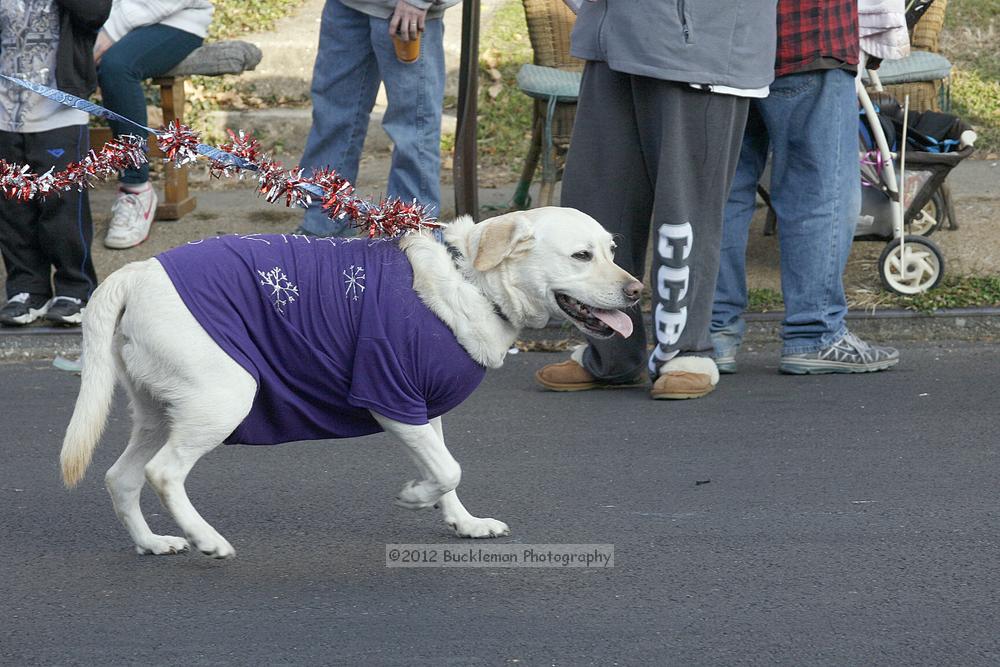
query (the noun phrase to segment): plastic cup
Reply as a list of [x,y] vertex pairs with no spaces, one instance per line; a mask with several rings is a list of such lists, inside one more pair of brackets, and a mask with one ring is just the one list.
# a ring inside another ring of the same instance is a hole
[[392,37],[396,55],[399,61],[406,63],[411,63],[415,61],[419,58],[420,50],[420,33],[417,33],[416,38],[412,40],[408,41],[403,40],[394,34]]

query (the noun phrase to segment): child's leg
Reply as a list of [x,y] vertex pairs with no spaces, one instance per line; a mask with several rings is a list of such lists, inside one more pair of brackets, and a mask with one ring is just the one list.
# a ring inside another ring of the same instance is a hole
[[[0,248],[7,272],[6,295],[8,299],[20,293],[26,293],[47,298],[51,296],[50,285],[50,267],[49,262],[41,247],[38,222],[40,205],[37,201],[20,202],[0,196]],[[0,131],[0,155],[9,162],[21,164],[28,163],[34,172],[43,173],[48,167],[32,163],[29,159],[28,141],[34,135]]]
[[[106,107],[142,125],[147,125],[146,101],[142,88],[142,80],[168,72],[202,44],[202,38],[177,28],[157,24],[138,28],[130,32],[117,42],[102,56],[98,71],[102,98]],[[126,187],[144,185],[148,180],[148,165],[143,165],[140,169],[126,169],[119,181]],[[140,133],[127,123],[108,122],[115,135]]]
[[[37,231],[38,251],[44,254],[47,286],[49,265],[55,267],[53,295],[76,298],[85,303],[98,283],[91,255],[93,228],[88,193],[71,190],[43,200],[38,207]],[[40,174],[52,166],[57,171],[64,169],[71,162],[79,162],[89,149],[89,135],[86,125],[73,125],[29,135],[28,154],[30,163]]]

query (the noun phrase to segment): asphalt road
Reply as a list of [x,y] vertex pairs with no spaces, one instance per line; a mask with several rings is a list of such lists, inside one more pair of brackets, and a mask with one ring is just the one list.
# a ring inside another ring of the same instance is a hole
[[[196,466],[187,486],[196,506],[237,548],[235,560],[215,561],[198,554],[144,558],[134,554],[103,489],[103,473],[119,453],[129,428],[121,398],[89,476],[73,493],[60,488],[56,459],[79,379],[40,363],[0,365],[0,663],[5,665],[638,664],[986,665],[1000,662],[998,569],[999,345],[908,346],[896,371],[864,376],[789,377],[777,375],[774,349],[743,355],[740,375],[727,377],[712,397],[688,402],[652,402],[641,389],[554,395],[534,389],[532,370],[562,355],[517,354],[445,421],[446,440],[465,469],[461,494],[471,511],[506,520],[514,533],[498,543],[614,544],[613,569],[386,568],[386,543],[456,544],[433,511],[411,513],[390,504],[397,489],[414,474],[403,452],[382,435],[355,441],[219,449]],[[177,533],[149,491],[143,498],[154,531]]]

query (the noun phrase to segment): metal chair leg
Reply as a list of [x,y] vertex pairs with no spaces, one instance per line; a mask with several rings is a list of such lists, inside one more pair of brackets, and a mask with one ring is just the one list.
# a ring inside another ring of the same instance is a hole
[[531,206],[530,187],[536,171],[541,153],[541,149],[543,129],[543,120],[537,112],[537,106],[532,131],[531,141],[529,148],[518,184],[512,201],[515,208],[522,210]]
[[555,151],[552,129],[554,114],[557,102],[557,98],[553,96],[548,99],[545,120],[542,161],[542,181],[539,196],[539,203],[543,206],[551,206],[556,178]]

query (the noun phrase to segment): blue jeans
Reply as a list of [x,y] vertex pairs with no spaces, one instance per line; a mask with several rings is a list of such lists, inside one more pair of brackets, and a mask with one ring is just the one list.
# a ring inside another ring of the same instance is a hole
[[[142,125],[148,125],[145,95],[142,86],[142,80],[164,74],[173,68],[203,43],[203,39],[197,35],[169,26],[155,24],[140,27],[128,33],[105,52],[98,67],[98,73],[103,103],[109,109]],[[119,179],[120,183],[135,185],[147,182],[149,170],[147,163],[136,169],[126,169]],[[114,136],[139,133],[135,128],[125,122],[108,121]]]
[[[375,102],[380,82],[384,81],[388,102],[382,125],[394,144],[386,195],[408,201],[415,199],[430,208],[431,215],[437,215],[440,207],[440,134],[445,75],[442,19],[428,20],[421,41],[421,55],[414,63],[404,64],[396,58],[388,27],[390,20],[377,18],[346,7],[338,0],[327,0],[323,9],[318,50],[311,89],[313,107],[312,124],[301,164],[305,169],[330,167],[355,185],[370,114]],[[343,219],[330,220],[316,201],[304,215],[302,228],[311,233],[326,236],[351,234]]]
[[746,246],[756,200],[756,185],[766,164],[769,148],[772,153],[770,198],[778,220],[782,295],[786,306],[782,329],[783,355],[810,352],[826,347],[845,333],[846,300],[842,280],[860,210],[861,193],[858,160],[858,107],[853,74],[843,70],[824,70],[787,75],[774,80],[768,98],[753,100],[736,173],[725,212],[720,268],[716,285],[711,328],[717,349],[739,343],[744,331],[743,313],[747,305]]

